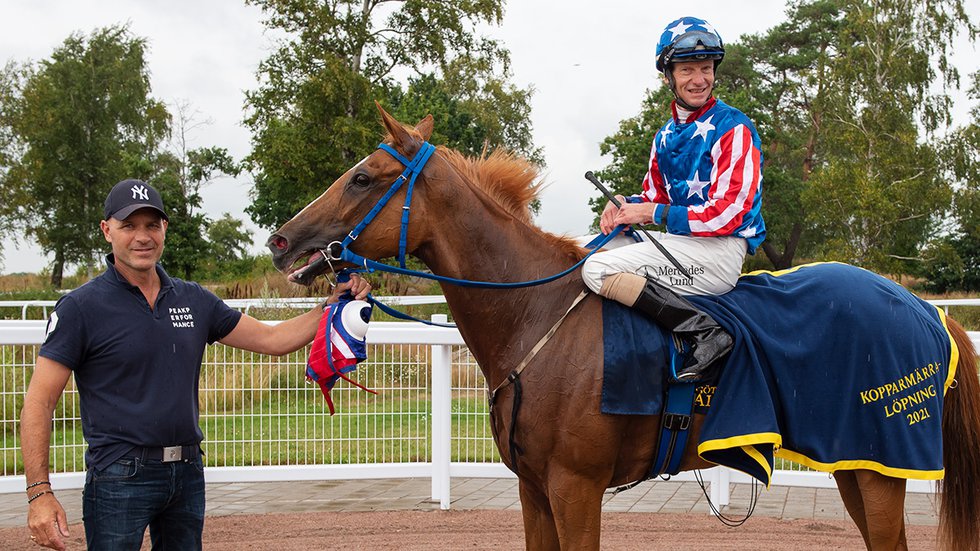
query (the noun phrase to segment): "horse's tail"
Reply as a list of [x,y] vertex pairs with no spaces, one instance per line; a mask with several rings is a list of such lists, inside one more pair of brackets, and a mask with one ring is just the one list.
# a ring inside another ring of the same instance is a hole
[[948,327],[959,352],[959,363],[956,373],[957,385],[946,393],[942,424],[945,477],[938,485],[941,494],[939,532],[940,548],[950,551],[980,551],[980,382],[978,376],[977,353],[967,333],[954,319],[947,318]]

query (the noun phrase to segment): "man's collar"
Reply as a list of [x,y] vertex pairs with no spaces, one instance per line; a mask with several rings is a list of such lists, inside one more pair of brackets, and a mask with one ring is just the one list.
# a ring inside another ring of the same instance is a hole
[[687,124],[699,119],[704,114],[716,105],[716,98],[712,95],[701,107],[696,110],[684,121],[680,121],[678,117],[678,107],[675,99],[671,104],[672,115],[675,121],[679,124]]
[[[115,259],[113,253],[109,253],[105,258],[107,268],[106,273],[110,281],[128,288],[137,288],[118,272],[114,265]],[[156,272],[160,280],[162,290],[173,286],[172,280],[159,262],[155,266]]]

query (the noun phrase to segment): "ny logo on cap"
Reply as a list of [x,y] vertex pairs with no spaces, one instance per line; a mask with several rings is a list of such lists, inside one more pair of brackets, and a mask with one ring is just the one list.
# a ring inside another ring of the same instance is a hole
[[135,185],[131,188],[132,194],[133,192],[132,198],[135,199],[148,200],[148,192],[146,186],[139,184],[141,185]]

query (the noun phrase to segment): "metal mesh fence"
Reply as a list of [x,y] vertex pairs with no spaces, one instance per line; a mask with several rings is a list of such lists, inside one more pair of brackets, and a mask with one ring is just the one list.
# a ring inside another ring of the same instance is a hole
[[[332,416],[319,387],[304,380],[307,349],[282,357],[265,356],[220,345],[208,347],[202,368],[199,396],[206,466],[232,466],[395,463],[431,461],[430,345],[377,344],[369,346],[368,357],[350,376],[353,380],[378,394],[370,394],[343,380],[330,393],[337,412]],[[500,461],[489,428],[484,377],[464,346],[452,346],[452,462],[493,462]],[[20,413],[37,352],[38,345],[0,345],[0,468],[0,477],[24,474],[20,449]],[[85,447],[79,414],[78,395],[71,380],[54,414],[51,454],[51,472],[83,472]]]

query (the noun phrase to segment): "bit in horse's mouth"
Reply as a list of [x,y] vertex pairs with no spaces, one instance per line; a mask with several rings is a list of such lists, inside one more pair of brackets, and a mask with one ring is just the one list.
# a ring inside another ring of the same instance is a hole
[[288,281],[305,285],[310,285],[316,277],[327,271],[329,264],[323,254],[319,251],[311,251],[300,256],[293,265],[301,264],[299,268],[292,269],[287,274]]

